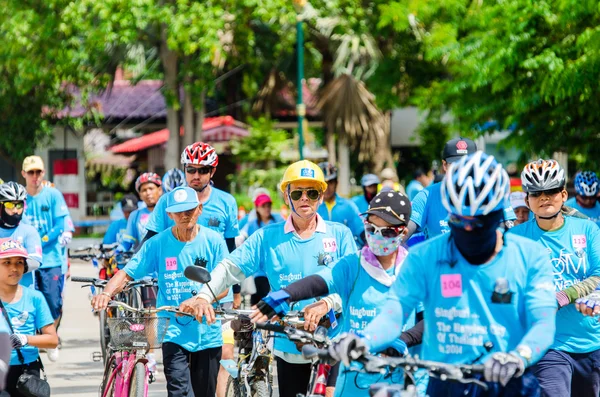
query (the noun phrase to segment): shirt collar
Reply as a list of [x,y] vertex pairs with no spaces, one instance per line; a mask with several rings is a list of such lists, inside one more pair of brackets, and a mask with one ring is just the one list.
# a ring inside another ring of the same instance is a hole
[[[317,226],[315,231],[319,233],[326,233],[326,223],[318,213],[316,214],[317,220]],[[296,232],[295,228],[292,221],[292,215],[290,214],[287,219],[284,226],[284,233],[286,234],[294,232]]]

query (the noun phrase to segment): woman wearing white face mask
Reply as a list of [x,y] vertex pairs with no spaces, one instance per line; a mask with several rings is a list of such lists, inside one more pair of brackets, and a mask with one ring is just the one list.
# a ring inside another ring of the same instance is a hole
[[[403,194],[393,191],[384,191],[374,197],[368,208],[364,222],[367,245],[357,252],[344,256],[334,265],[294,283],[279,291],[272,292],[257,305],[258,309],[252,317],[254,322],[266,321],[276,314],[282,315],[276,311],[283,301],[295,301],[337,293],[342,298],[343,315],[342,332],[351,332],[360,333],[366,326],[381,310],[381,306],[408,252],[401,244],[411,212],[410,200]],[[402,381],[402,373],[398,372],[389,377],[348,372],[345,367],[341,367],[335,389],[335,396],[369,396],[369,385],[379,382],[397,383]],[[410,333],[406,333],[392,346],[404,353],[407,347],[421,342],[416,326]]]

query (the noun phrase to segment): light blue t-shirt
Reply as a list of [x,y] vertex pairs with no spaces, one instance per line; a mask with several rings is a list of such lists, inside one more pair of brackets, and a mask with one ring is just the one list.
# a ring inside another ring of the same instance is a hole
[[[496,352],[510,352],[521,346],[531,349],[531,364],[540,359],[554,339],[554,329],[556,310],[556,302],[552,280],[552,271],[548,254],[543,246],[528,239],[512,234],[506,234],[502,250],[489,262],[481,265],[472,265],[465,260],[451,240],[450,235],[446,234],[414,246],[401,268],[380,316],[370,323],[364,333],[372,351],[377,351],[381,344],[386,345],[388,340],[399,334],[406,319],[419,302],[423,301],[424,309],[425,332],[423,336],[422,355],[424,359],[453,364],[471,363],[483,354],[481,362],[485,362],[488,356]],[[486,353],[485,342],[491,342],[493,346],[490,353]]]
[[[260,271],[267,276],[272,291],[279,290],[286,287],[292,283],[315,273],[326,266],[330,266],[341,257],[357,250],[355,242],[349,229],[343,225],[337,223],[324,221],[320,217],[317,222],[325,222],[324,231],[318,226],[313,236],[307,239],[302,239],[293,231],[286,232],[286,223],[269,224],[252,235],[227,258],[242,270],[246,277],[251,276]],[[275,343],[275,349],[282,352],[300,355],[295,345],[285,338],[276,338]],[[300,310],[308,304],[315,302],[315,298],[299,302],[294,306],[294,310]]]
[[[600,276],[600,229],[592,221],[573,217],[564,217],[565,223],[559,230],[546,232],[539,228],[535,219],[514,227],[509,231],[539,242],[545,246],[551,257],[550,263],[553,269],[553,283],[556,292],[563,290],[591,276]],[[560,309],[556,316],[556,336],[552,349],[573,353],[586,353],[600,349],[600,324],[596,318],[583,316],[576,309],[573,303]]]
[[[6,308],[13,329],[16,334],[29,335],[35,335],[37,330],[39,330],[46,326],[55,323],[47,303],[42,293],[31,288],[22,288],[22,297],[17,303],[3,303]],[[21,349],[25,364],[36,361],[39,354],[37,347],[27,345]],[[21,365],[15,349],[11,354],[10,366]]]
[[[237,216],[237,204],[233,196],[221,190],[212,187],[212,190],[208,200],[204,203],[202,213],[198,219],[198,224],[212,229],[218,232],[225,238],[233,238],[238,236],[239,232]],[[167,195],[162,195],[155,207],[146,226],[147,229],[158,233],[175,224],[168,216],[166,212]]]
[[[448,225],[448,212],[442,204],[441,191],[441,181],[429,186],[418,193],[412,202],[412,211],[410,220],[416,224],[424,234],[426,239],[430,239],[441,234],[447,233],[451,230]],[[512,208],[507,201],[504,210],[505,220],[514,221],[516,217]]]
[[126,230],[123,236],[123,241],[121,244],[125,251],[128,251],[138,246],[145,236],[147,231],[146,227],[152,212],[146,207],[135,210],[131,213],[127,223]]
[[419,192],[425,189],[423,185],[418,181],[417,180],[413,180],[407,185],[406,190],[407,195],[411,201],[414,200],[414,199]]
[[272,213],[272,220],[267,224],[265,224],[261,222],[256,218],[249,221],[246,225],[246,232],[248,236],[250,236],[260,229],[268,225],[269,224],[276,223],[284,222],[285,221],[283,217],[282,216],[278,214]]
[[128,221],[124,218],[114,221],[112,221],[104,236],[102,244],[112,244],[116,243],[123,244],[125,235],[126,234],[127,226]]
[[364,231],[364,225],[357,207],[351,200],[340,197],[336,193],[335,200],[335,204],[330,212],[328,209],[324,201],[318,208],[317,212],[324,220],[334,222],[340,223],[348,227],[352,233],[357,244],[360,248],[364,244],[361,235]]
[[[193,297],[202,288],[201,284],[187,279],[184,275],[184,270],[189,266],[194,266],[198,258],[201,265],[210,271],[227,255],[228,251],[225,241],[218,233],[208,228],[201,227],[199,232],[193,241],[184,243],[175,238],[170,228],[158,234],[144,244],[140,250],[129,262],[123,270],[131,277],[137,280],[156,272],[158,276],[158,287],[157,306],[178,306],[184,301]],[[219,321],[212,325],[207,325],[205,320],[200,323],[188,317],[177,318],[173,313],[164,313],[159,314],[169,317],[170,321],[164,342],[172,342],[191,352],[222,346],[221,325]]]
[[[32,226],[21,222],[17,227],[4,229],[5,228],[0,228],[0,238],[10,238],[20,242],[24,247],[32,258],[42,263],[42,248],[41,239],[37,230]],[[34,279],[34,271],[31,271],[23,275],[20,284],[26,287],[35,288]]]
[[353,204],[354,203],[355,204],[359,212],[359,214],[365,213],[368,209],[369,203],[366,198],[364,194],[362,194],[352,197]]
[[582,213],[582,214],[586,216],[595,223],[600,226],[600,202],[597,201],[593,208],[585,208],[580,206],[576,201],[576,197],[572,197],[565,202],[565,205],[575,209]]
[[[34,196],[28,195],[24,219],[29,224],[33,226],[38,232],[42,239],[43,257],[43,262],[40,268],[47,268],[62,267],[63,263],[66,259],[63,252],[63,249],[58,242],[58,237],[65,229],[65,217],[69,215],[67,205],[62,194],[56,189],[52,187],[44,187],[38,195]],[[53,230],[59,230],[53,238],[48,239],[49,233]]]

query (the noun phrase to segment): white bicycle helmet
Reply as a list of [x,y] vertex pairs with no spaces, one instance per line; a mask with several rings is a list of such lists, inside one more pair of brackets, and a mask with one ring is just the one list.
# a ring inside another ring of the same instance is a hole
[[480,150],[471,155],[463,156],[460,160],[450,164],[441,186],[441,196],[443,205],[450,213],[461,216],[473,216],[486,215],[492,212],[503,209],[508,198],[510,187],[509,176],[502,166],[495,160],[493,156],[487,155]]
[[524,168],[521,174],[521,179],[523,191],[527,193],[532,192],[546,191],[552,189],[564,187],[566,181],[564,170],[556,160],[548,160],[540,159],[536,161],[528,163]]
[[206,143],[200,142],[195,143],[187,146],[184,150],[181,155],[181,164],[186,165],[190,164],[217,167],[218,163],[218,156],[214,148]]
[[11,201],[26,201],[27,197],[27,192],[24,186],[23,186],[18,183],[12,181],[0,185],[0,202]]

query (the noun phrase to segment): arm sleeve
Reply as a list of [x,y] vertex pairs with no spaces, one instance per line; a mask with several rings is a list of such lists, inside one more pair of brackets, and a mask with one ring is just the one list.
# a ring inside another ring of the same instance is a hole
[[127,222],[127,225],[125,233],[123,236],[123,240],[121,244],[124,251],[128,251],[138,242],[137,229],[137,223],[139,218],[138,216],[139,212],[137,210],[132,213]]
[[285,288],[283,288],[290,296],[289,300],[293,302],[322,296],[329,294],[329,289],[324,279],[318,275],[315,274],[304,278],[289,285]]
[[141,279],[156,270],[156,264],[158,253],[153,252],[155,244],[145,244],[130,260],[122,270],[130,277],[135,280]]
[[417,194],[415,198],[411,203],[412,209],[410,220],[415,223],[418,227],[422,227],[425,221],[424,217],[426,204],[427,203],[428,193],[427,189],[424,189]]
[[350,292],[353,287],[357,277],[358,268],[360,265],[358,262],[358,256],[355,252],[351,254],[344,256],[330,267],[321,270],[316,274],[325,282],[329,294],[338,294],[341,298],[342,301],[347,302]]
[[529,263],[527,275],[528,282],[527,283],[528,289],[525,295],[526,314],[527,326],[528,331],[520,342],[518,347],[524,347],[528,349],[532,352],[531,361],[526,365],[531,365],[539,360],[554,341],[555,330],[556,302],[554,291],[553,272],[549,256],[544,247],[537,243],[533,243],[528,249],[530,253],[527,262]]
[[[239,233],[238,219],[237,218],[238,214],[238,210],[237,205],[234,198],[232,198],[233,202],[228,207],[228,211],[226,223],[225,225],[224,236],[226,239],[230,238],[233,240]],[[235,249],[235,245],[233,245],[233,249]]]
[[43,235],[42,243],[44,247],[56,243],[58,238],[65,230],[65,219],[68,215],[63,215],[62,217],[55,219],[55,223],[53,228],[44,236]]
[[246,277],[243,271],[235,264],[228,259],[221,261],[211,273],[212,280],[206,285],[204,285],[197,296],[204,299],[209,302],[213,302],[214,298],[210,290],[215,291],[223,291],[237,283],[241,283]]
[[352,253],[356,253],[358,249],[356,243],[352,234],[349,228],[343,226],[343,231],[340,239],[339,258],[341,258]]
[[140,249],[144,244],[146,242],[159,233],[149,230],[147,230],[146,234],[142,241],[138,246],[136,252],[140,250]]
[[27,250],[30,256],[31,256],[39,262],[42,263],[42,245],[40,237],[38,232],[32,228],[31,232],[27,234],[25,241]]
[[103,241],[102,243],[107,245],[110,244],[114,244],[117,240],[117,235],[119,228],[118,221],[113,221],[110,225],[104,236]]
[[419,345],[422,343],[424,331],[424,320],[420,320],[415,326],[404,332],[400,335],[400,339],[406,343],[407,347],[411,347]]

